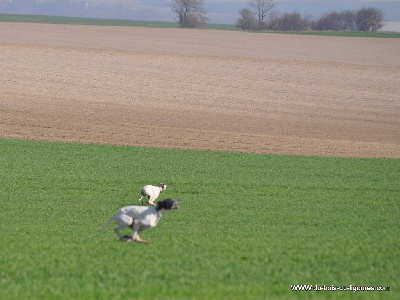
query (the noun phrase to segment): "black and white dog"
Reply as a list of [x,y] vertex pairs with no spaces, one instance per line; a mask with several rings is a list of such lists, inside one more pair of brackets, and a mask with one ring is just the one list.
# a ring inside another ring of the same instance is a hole
[[148,197],[148,204],[154,206],[155,206],[154,202],[157,198],[159,196],[160,192],[166,190],[167,186],[167,185],[163,183],[160,183],[156,185],[158,186],[148,185],[144,186],[141,191],[141,196],[138,201],[142,201],[142,205],[144,205],[143,197]]
[[[179,210],[180,200],[164,199],[166,200],[159,201],[156,206],[151,207],[139,206],[127,206],[122,208],[98,230],[101,231],[114,220],[118,226],[114,230],[119,237],[121,241],[134,241],[148,244],[147,240],[143,240],[138,236],[141,232],[155,227],[161,218],[168,210]],[[132,228],[132,236],[122,236],[121,230],[126,227]]]

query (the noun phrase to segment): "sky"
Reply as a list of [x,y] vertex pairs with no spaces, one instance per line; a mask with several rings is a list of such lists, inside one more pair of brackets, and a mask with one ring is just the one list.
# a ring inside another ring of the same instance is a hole
[[[0,13],[31,14],[82,17],[107,18],[153,21],[175,21],[175,17],[168,6],[169,0],[0,0]],[[357,10],[363,7],[370,7],[382,9],[384,13],[384,21],[389,22],[400,22],[400,0],[393,0],[389,1],[383,0],[275,0],[277,13],[296,12],[309,15],[314,19],[318,19],[325,13],[332,11],[339,11],[347,9],[352,10]],[[240,9],[248,6],[248,0],[204,0],[209,23],[228,24],[234,24],[238,17],[238,13]]]

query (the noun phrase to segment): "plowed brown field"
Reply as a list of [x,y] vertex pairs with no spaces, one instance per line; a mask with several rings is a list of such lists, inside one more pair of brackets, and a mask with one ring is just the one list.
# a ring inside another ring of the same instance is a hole
[[189,149],[327,156],[400,158],[400,39],[345,38],[201,30],[165,29],[12,23],[0,23],[0,66],[1,72],[0,91],[0,138],[7,138]]

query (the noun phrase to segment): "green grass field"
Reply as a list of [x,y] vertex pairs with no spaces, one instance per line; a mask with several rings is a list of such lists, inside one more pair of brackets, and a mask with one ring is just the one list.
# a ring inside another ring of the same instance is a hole
[[[300,299],[398,299],[400,284],[400,201],[400,160],[326,158],[192,151],[20,141],[0,139],[1,263],[1,277],[0,294],[2,299]],[[141,237],[150,241],[149,245],[119,242],[111,224],[101,234],[96,231],[119,207],[135,203],[144,184],[157,184],[160,180],[169,186],[160,198],[181,198],[181,210],[167,213],[155,229],[142,233]],[[290,291],[293,284],[373,286],[390,286],[390,292],[310,292]]]
[[[32,15],[4,14],[0,14],[0,22],[20,22],[37,23],[60,24],[85,25],[112,26],[131,26],[138,27],[161,28],[178,28],[179,26],[177,22],[158,21],[142,21],[118,19],[99,19],[93,18],[71,17],[54,16]],[[283,34],[313,35],[326,36],[353,37],[393,38],[400,38],[400,33],[390,32],[342,32],[326,31],[320,32],[306,31],[304,32],[267,32],[270,34],[274,33]],[[237,27],[233,24],[206,24],[202,29],[237,31]],[[265,32],[257,32],[261,34],[265,34]]]

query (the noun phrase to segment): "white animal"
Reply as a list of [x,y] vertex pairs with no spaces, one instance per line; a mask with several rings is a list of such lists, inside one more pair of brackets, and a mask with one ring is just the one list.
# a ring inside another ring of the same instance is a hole
[[[98,230],[101,231],[114,220],[118,226],[114,230],[122,242],[123,241],[134,241],[148,244],[147,240],[143,240],[138,236],[141,232],[155,227],[161,218],[167,211],[179,209],[180,200],[164,199],[166,200],[159,201],[155,207],[133,206],[127,206],[122,208]],[[132,228],[132,236],[127,235],[123,236],[120,230],[126,227]]]
[[167,187],[168,186],[162,183],[159,183],[157,186],[149,185],[144,186],[141,191],[141,196],[138,201],[142,201],[142,205],[144,205],[143,197],[148,197],[148,204],[155,206],[154,202],[158,197],[161,191],[167,190],[166,189]]

